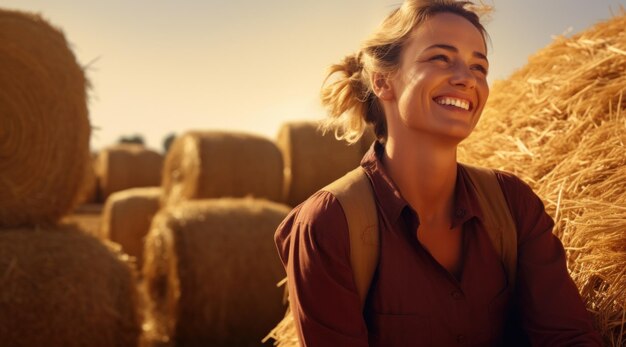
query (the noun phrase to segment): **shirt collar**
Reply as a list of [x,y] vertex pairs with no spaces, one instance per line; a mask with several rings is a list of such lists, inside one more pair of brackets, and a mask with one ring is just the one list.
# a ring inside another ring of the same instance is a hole
[[[375,141],[362,159],[361,164],[371,181],[375,196],[383,213],[391,220],[396,221],[400,216],[405,207],[411,208],[402,196],[391,178],[387,173],[381,161],[384,151],[384,145],[377,141]],[[478,206],[476,197],[471,184],[467,173],[462,165],[457,164],[457,176],[455,188],[454,211],[453,209],[452,228],[461,225],[474,217],[476,217],[482,220],[482,212]]]
[[468,174],[463,166],[457,163],[457,176],[455,188],[455,206],[452,227],[455,227],[462,224],[475,217],[482,221],[483,221],[483,216],[482,211],[479,206],[477,198]]
[[384,151],[384,145],[377,141],[374,141],[370,148],[364,156],[360,164],[365,170],[371,181],[375,196],[378,201],[380,207],[385,215],[394,221],[398,219],[404,207],[409,205],[402,196],[391,178],[387,173],[381,161]]

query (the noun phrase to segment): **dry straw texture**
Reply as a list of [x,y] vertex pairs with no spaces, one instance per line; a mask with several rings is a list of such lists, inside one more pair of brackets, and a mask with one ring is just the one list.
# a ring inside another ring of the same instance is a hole
[[[297,334],[294,316],[289,305],[288,306],[283,318],[268,334],[263,341],[273,341],[273,346],[286,347],[300,347],[299,338]],[[284,286],[285,298],[288,299],[288,293],[286,285],[287,277],[279,282],[279,286]]]
[[374,139],[373,132],[368,132],[356,143],[350,146],[346,141],[337,140],[333,132],[328,131],[325,135],[318,129],[319,123],[311,121],[291,122],[283,124],[277,137],[277,143],[283,154],[285,162],[285,186],[284,190],[286,203],[292,206],[296,206],[318,190],[337,179],[358,166],[364,154]]
[[463,143],[460,149],[460,160],[514,172],[527,181],[544,201],[556,224],[554,232],[562,239],[568,254],[568,267],[607,345],[620,346],[626,344],[625,311],[626,307],[626,98],[626,14],[622,14],[570,38],[560,37],[530,58],[529,63],[505,81],[496,82],[480,123],[472,136]]
[[144,238],[149,231],[152,219],[160,207],[160,200],[162,191],[160,187],[145,187],[143,188],[134,188],[114,193],[108,198],[104,206],[102,218],[102,238],[110,240],[120,245],[123,252],[135,258],[138,268],[141,268],[142,262]]
[[134,272],[119,252],[106,246],[94,238],[72,229],[60,227],[54,230],[14,229],[0,230],[0,337],[3,346],[21,347],[44,346],[63,346],[68,347],[91,346],[97,347],[124,346],[134,347],[138,344],[141,328]]
[[89,157],[89,145],[90,127],[88,117],[86,88],[87,84],[82,68],[78,64],[61,31],[53,27],[39,16],[20,12],[0,10],[0,107],[0,189],[0,227],[11,227],[54,224],[75,205],[84,181],[84,174],[90,162]]
[[249,196],[282,202],[283,166],[282,156],[276,145],[270,140],[252,135],[228,132],[189,132],[177,138],[170,149],[165,162],[163,182],[164,200],[167,204],[193,199]]
[[143,146],[138,144],[119,144],[100,151],[96,167],[102,197],[105,201],[112,194],[116,192],[131,188],[160,186],[163,161],[162,155]]
[[162,210],[155,216],[152,227],[146,241],[143,275],[153,307],[149,327],[164,341],[183,346],[261,346],[261,340],[283,315],[282,291],[276,288],[276,283],[285,275],[273,242],[273,233],[290,209],[285,205],[257,199],[224,199],[186,201]]

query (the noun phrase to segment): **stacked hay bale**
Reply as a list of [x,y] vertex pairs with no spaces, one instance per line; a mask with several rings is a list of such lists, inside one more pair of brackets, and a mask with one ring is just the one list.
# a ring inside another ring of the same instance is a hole
[[133,188],[114,193],[108,198],[104,206],[102,221],[102,228],[101,237],[119,244],[123,252],[135,258],[138,268],[141,268],[143,256],[144,238],[149,231],[152,219],[159,209],[162,189],[159,187],[145,187],[143,188]]
[[141,331],[141,318],[138,313],[138,298],[133,273],[126,262],[123,254],[76,229],[64,226],[44,229],[26,228],[0,229],[0,270],[3,275],[0,280],[0,335],[4,346],[120,346],[137,347]]
[[163,190],[163,209],[155,216],[145,244],[142,274],[151,303],[148,313],[150,321],[146,326],[150,333],[150,342],[158,345],[213,346],[258,346],[266,333],[283,314],[282,293],[274,284],[285,274],[273,244],[273,234],[280,222],[288,213],[289,207],[281,204],[283,176],[283,164],[281,152],[271,140],[252,135],[224,132],[196,132],[178,136],[169,151],[164,165]]
[[162,155],[139,144],[124,143],[116,145],[101,151],[98,156],[97,168],[101,194],[104,202],[112,193],[128,189],[142,187],[152,187],[161,185],[161,175],[163,164],[163,159]]
[[472,136],[462,143],[460,150],[460,160],[514,172],[527,181],[543,199],[556,224],[554,232],[561,238],[567,250],[569,270],[608,345],[621,346],[626,342],[626,287],[626,187],[626,98],[626,14],[622,14],[570,38],[560,37],[530,58],[529,63],[506,80],[495,83],[480,123]]
[[137,346],[141,328],[137,307],[138,299],[131,268],[120,253],[70,226],[58,225],[58,221],[74,207],[83,188],[86,169],[89,165],[89,125],[86,102],[87,81],[62,33],[38,16],[14,11],[0,10],[0,64],[3,68],[0,77],[0,158],[0,274],[0,334],[3,346]]
[[0,33],[0,63],[3,72],[0,78],[0,125],[0,158],[0,219],[6,227],[30,224],[53,224],[74,207],[86,181],[84,173],[90,164],[88,146],[90,127],[87,116],[86,93],[87,82],[72,53],[68,48],[63,35],[39,18],[8,11],[1,11]]
[[312,121],[305,121],[301,122],[290,122],[283,124],[277,137],[277,142],[283,154],[285,162],[285,201],[292,206],[298,205],[315,192],[358,166],[362,157],[374,140],[373,132],[367,132],[357,143],[349,145],[344,141],[337,140],[334,133],[330,131],[324,134],[319,128],[319,123]]
[[169,151],[164,165],[163,190],[164,204],[171,204],[190,199],[251,196],[282,202],[283,161],[280,151],[273,142],[267,139],[252,135],[228,132],[190,132],[177,137]]
[[223,198],[182,202],[165,208],[156,215],[146,243],[143,273],[152,305],[149,327],[162,341],[184,346],[259,346],[263,337],[283,315],[282,292],[274,285],[285,275],[273,243],[273,232],[290,210],[286,205],[257,199],[231,199]]

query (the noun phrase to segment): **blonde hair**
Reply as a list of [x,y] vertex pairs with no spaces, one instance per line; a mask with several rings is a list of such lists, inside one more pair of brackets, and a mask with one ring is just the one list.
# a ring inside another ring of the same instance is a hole
[[487,35],[478,15],[489,11],[488,6],[482,5],[478,6],[468,1],[444,0],[405,0],[401,6],[389,14],[376,31],[363,44],[360,50],[354,54],[346,56],[339,64],[334,64],[330,67],[321,91],[321,104],[328,109],[329,115],[322,124],[324,131],[334,130],[336,137],[354,143],[362,136],[368,125],[372,125],[377,138],[384,141],[387,135],[386,122],[383,110],[371,86],[371,77],[374,73],[391,74],[397,70],[403,47],[413,29],[436,14],[445,12],[459,15],[472,23],[482,34],[484,39]]

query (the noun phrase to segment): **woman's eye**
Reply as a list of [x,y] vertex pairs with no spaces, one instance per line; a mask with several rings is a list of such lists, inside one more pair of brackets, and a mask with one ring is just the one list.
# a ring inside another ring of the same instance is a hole
[[437,60],[438,61],[449,62],[449,58],[447,56],[443,55],[438,55],[431,57],[431,59],[429,60],[433,61]]
[[473,69],[479,71],[484,74],[486,75],[488,70],[487,69],[485,66],[479,65],[475,65],[474,64]]

